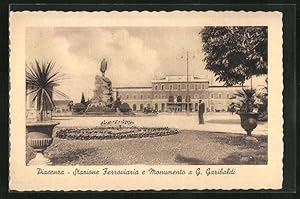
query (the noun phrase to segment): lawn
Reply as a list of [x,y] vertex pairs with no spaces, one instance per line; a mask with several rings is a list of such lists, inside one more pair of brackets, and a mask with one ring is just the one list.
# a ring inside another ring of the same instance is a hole
[[[52,145],[45,151],[45,156],[51,159],[54,165],[125,165],[136,164],[159,165],[170,165],[189,164],[193,165],[236,164],[267,164],[267,135],[255,135],[256,141],[246,140],[244,134],[202,132],[191,130],[182,130],[179,134],[159,137],[145,138],[138,138],[114,140],[66,140],[55,138]],[[26,160],[27,162],[34,157],[34,152],[27,146]]]

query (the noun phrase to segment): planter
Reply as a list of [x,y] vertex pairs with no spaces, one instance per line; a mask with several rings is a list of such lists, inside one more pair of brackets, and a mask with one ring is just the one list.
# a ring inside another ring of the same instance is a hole
[[248,112],[250,113],[239,113],[239,115],[241,119],[241,125],[243,129],[247,132],[247,136],[251,136],[252,131],[257,127],[258,113]]
[[44,156],[43,153],[47,148],[47,147],[51,145],[53,140],[52,136],[54,127],[60,123],[49,121],[47,122],[43,122],[27,123],[26,126],[26,130],[27,142],[29,146],[31,146],[36,153],[36,157],[29,162],[28,165],[50,165],[51,161]]

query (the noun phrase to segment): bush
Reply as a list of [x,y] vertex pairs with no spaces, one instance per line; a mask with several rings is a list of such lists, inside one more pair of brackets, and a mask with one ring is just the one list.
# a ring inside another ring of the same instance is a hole
[[95,140],[116,139],[137,138],[150,137],[165,136],[177,134],[180,132],[177,129],[165,127],[157,127],[153,128],[143,127],[138,127],[134,126],[130,127],[117,127],[113,126],[111,127],[106,127],[84,128],[67,128],[61,129],[56,133],[56,137],[61,138],[59,139],[81,140]]
[[73,106],[72,110],[73,108],[73,112],[82,112],[86,110],[85,104],[84,106],[82,103],[77,103]]
[[121,112],[130,112],[131,110],[130,106],[126,103],[122,103],[119,108]]
[[86,112],[114,112],[116,111],[112,108],[101,106],[91,106],[89,107],[88,107]]

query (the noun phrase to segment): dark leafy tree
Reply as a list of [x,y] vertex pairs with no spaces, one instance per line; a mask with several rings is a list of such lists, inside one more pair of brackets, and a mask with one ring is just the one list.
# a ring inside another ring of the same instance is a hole
[[268,70],[267,64],[268,60],[267,50],[268,36],[267,27],[263,26],[207,26],[200,32],[203,44],[202,48],[205,54],[204,60],[206,63],[205,69],[212,71],[216,77],[216,81],[223,82],[225,86],[230,86],[238,84],[242,84],[253,76],[258,76],[267,74]]
[[82,95],[80,103],[84,105],[86,104],[85,97],[84,98],[84,93],[82,91]]

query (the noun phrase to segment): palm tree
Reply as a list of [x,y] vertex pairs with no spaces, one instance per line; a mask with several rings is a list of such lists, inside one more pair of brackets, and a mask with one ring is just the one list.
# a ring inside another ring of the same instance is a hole
[[241,114],[242,113],[247,113],[252,112],[255,107],[255,98],[256,90],[251,88],[252,89],[242,89],[241,91],[237,91],[237,93],[235,93],[235,97],[236,96],[240,99],[240,103],[241,103],[239,106]]
[[28,65],[26,63],[26,88],[31,88],[32,90],[27,94],[33,94],[32,103],[37,103],[37,108],[39,111],[39,121],[43,121],[45,115],[47,111],[52,110],[55,105],[53,101],[53,92],[54,92],[64,97],[68,97],[65,94],[57,90],[53,90],[54,87],[59,85],[60,81],[62,80],[64,75],[60,73],[61,67],[56,70],[55,63],[51,61],[47,62],[40,62],[36,60]]

